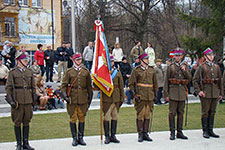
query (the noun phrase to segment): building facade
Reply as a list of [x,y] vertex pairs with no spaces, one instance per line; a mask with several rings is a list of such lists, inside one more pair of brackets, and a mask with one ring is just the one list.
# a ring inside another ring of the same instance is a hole
[[[34,51],[37,49],[37,44],[43,44],[45,49],[47,44],[52,44],[54,40],[54,49],[62,44],[62,1],[50,0],[0,0],[0,31],[1,29],[0,38],[0,49],[1,51],[5,41],[12,41],[17,50],[21,48],[21,46],[25,46],[27,50]],[[51,5],[53,1],[53,13]],[[54,36],[52,36],[52,29],[54,32]],[[54,31],[53,29],[54,26]]]

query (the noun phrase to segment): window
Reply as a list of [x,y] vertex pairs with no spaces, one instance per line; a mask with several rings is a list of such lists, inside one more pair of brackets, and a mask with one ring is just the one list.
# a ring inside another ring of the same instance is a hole
[[32,6],[35,7],[41,7],[41,0],[32,0]]
[[10,18],[6,17],[5,20],[5,36],[8,37],[15,37],[16,35],[15,19],[16,18]]
[[4,0],[4,4],[6,5],[15,4],[15,0]]
[[22,6],[28,6],[28,0],[19,0],[19,4]]

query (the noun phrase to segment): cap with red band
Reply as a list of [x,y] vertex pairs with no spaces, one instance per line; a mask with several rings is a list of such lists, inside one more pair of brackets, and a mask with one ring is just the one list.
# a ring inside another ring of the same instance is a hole
[[204,55],[208,55],[214,52],[213,51],[211,48],[207,48],[203,53]]
[[82,59],[81,53],[77,53],[79,54],[74,54],[72,57],[73,60],[80,59]]
[[142,53],[144,54],[141,54],[138,58],[141,60],[149,58],[148,54],[146,53]]

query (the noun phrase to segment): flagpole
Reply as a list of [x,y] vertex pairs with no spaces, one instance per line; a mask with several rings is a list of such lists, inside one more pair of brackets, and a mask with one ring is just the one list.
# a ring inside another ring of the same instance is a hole
[[101,144],[103,144],[103,120],[102,115],[103,117],[102,112],[103,105],[102,100],[102,90],[100,90],[100,134]]

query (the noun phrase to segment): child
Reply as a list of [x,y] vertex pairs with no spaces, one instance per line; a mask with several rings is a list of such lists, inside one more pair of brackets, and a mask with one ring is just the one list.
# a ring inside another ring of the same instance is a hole
[[60,86],[57,86],[57,89],[55,90],[53,95],[54,95],[55,100],[55,104],[56,108],[58,108],[58,104],[60,104],[60,108],[64,109],[65,107],[63,99],[61,97],[61,91]]

